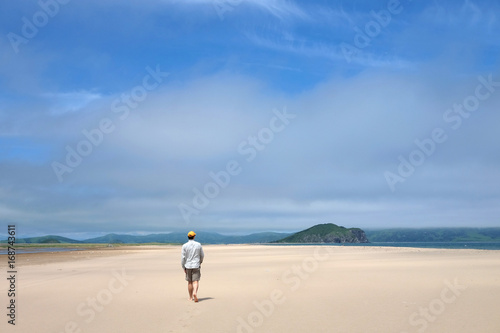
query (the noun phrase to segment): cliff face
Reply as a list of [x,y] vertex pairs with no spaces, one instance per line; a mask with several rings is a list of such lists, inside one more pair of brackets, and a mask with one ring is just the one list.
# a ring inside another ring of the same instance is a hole
[[365,233],[362,229],[356,228],[352,228],[351,231],[355,237],[358,241],[352,242],[355,243],[369,243],[369,241]]
[[369,241],[364,231],[358,228],[349,228],[349,229],[333,224],[321,224],[312,227],[280,240],[277,242],[284,243],[368,243]]

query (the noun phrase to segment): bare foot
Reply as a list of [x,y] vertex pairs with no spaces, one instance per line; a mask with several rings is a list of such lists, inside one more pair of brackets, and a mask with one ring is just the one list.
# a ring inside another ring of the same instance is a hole
[[196,294],[193,295],[194,302],[198,302],[198,299]]

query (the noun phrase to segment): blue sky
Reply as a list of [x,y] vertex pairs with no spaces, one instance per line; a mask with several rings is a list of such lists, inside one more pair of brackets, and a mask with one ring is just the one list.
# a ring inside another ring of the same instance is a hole
[[295,231],[326,222],[365,228],[406,227],[500,226],[500,156],[498,151],[500,91],[500,5],[497,1],[336,1],[232,0],[68,1],[44,0],[0,3],[0,198],[1,219],[4,224],[16,224],[23,235],[62,234],[78,238],[110,232],[151,233],[193,229],[232,233],[263,231]]

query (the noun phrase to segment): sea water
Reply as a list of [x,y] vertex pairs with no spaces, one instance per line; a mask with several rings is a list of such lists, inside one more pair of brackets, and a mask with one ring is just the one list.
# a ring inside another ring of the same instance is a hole
[[[74,248],[68,248],[48,247],[46,248],[16,248],[16,254],[36,253],[51,252],[60,252],[75,251],[80,250],[82,249]],[[3,249],[0,249],[0,255],[6,255],[9,249],[5,248],[1,248]]]

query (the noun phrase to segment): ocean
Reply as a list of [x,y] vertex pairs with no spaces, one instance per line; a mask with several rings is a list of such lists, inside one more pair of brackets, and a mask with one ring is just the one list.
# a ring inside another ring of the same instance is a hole
[[[380,247],[404,247],[423,248],[446,249],[468,249],[491,250],[500,250],[500,242],[373,242],[371,243],[321,243],[323,244],[311,243],[285,244],[278,244],[274,243],[266,244],[257,244],[260,245],[285,246],[302,246],[306,245],[313,246],[347,246]],[[52,247],[54,248],[24,248],[16,249],[16,254],[25,253],[58,252],[61,252],[83,250],[76,248]],[[7,255],[7,249],[0,249],[0,255]]]
[[[52,248],[46,247],[48,248],[16,248],[16,254],[36,253],[51,252],[63,252],[80,250],[82,249],[72,248],[64,248],[56,247]],[[0,255],[6,255],[9,249],[5,248],[1,248],[3,249],[0,249]]]
[[493,250],[500,250],[500,242],[381,242],[371,243],[370,246],[379,246],[402,247],[430,248],[445,249],[470,249]]

